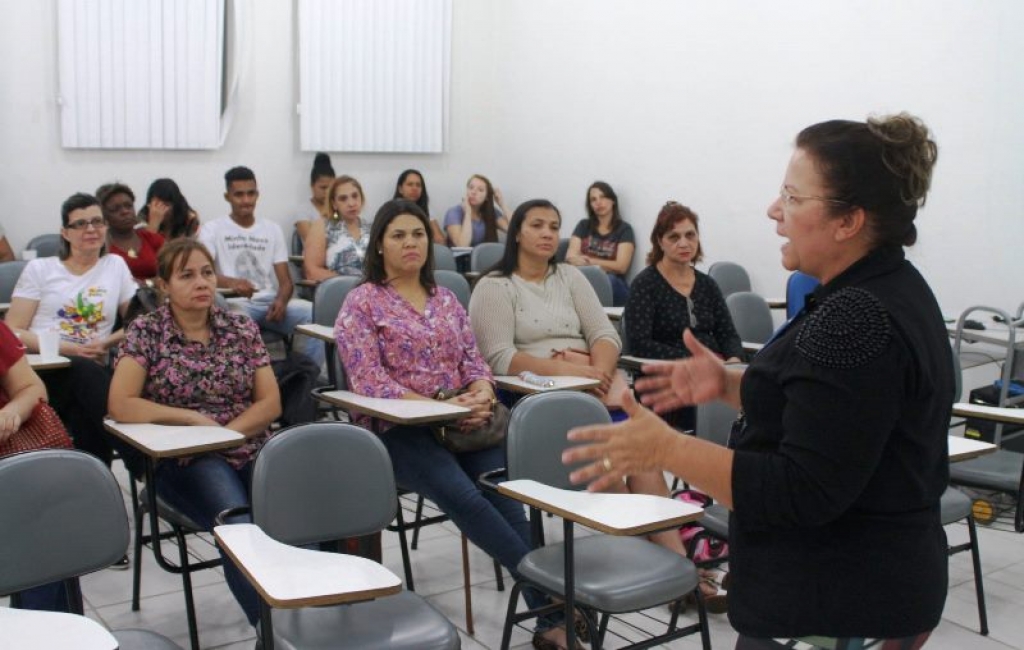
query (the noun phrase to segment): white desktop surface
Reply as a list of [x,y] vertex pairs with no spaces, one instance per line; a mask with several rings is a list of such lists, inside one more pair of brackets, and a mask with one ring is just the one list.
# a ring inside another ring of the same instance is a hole
[[332,343],[335,342],[334,333],[334,327],[310,323],[305,324],[300,324],[295,327],[296,332],[307,336]]
[[953,405],[953,415],[964,417],[978,417],[989,420],[1012,424],[1024,424],[1024,409],[990,406],[968,403],[958,403]]
[[525,381],[514,375],[495,376],[494,379],[499,388],[522,394],[528,394],[561,390],[572,390],[585,391],[600,386],[600,381],[588,378],[569,376],[542,376],[543,379],[555,382],[554,386],[539,386]]
[[673,527],[698,519],[704,514],[700,507],[674,499],[645,494],[601,493],[558,489],[527,478],[500,483],[497,487],[499,493],[599,531],[614,535],[637,535]]
[[33,370],[44,370],[64,368],[68,367],[72,364],[69,358],[62,356],[58,356],[54,358],[44,359],[41,354],[29,353],[25,355]]
[[392,422],[402,424],[419,424],[459,419],[469,416],[472,412],[468,408],[434,400],[414,400],[375,398],[359,395],[350,391],[337,390],[320,393],[318,397],[329,403]]
[[146,423],[123,423],[105,419],[104,424],[107,430],[153,457],[170,457],[190,455],[238,446],[246,440],[241,433],[222,427],[206,426],[164,425]]
[[948,436],[948,453],[950,462],[957,462],[976,458],[996,451],[998,447],[992,443],[956,436]]
[[0,650],[53,649],[100,650],[117,650],[118,642],[114,636],[98,622],[84,616],[59,612],[24,610],[0,607]]
[[295,547],[272,539],[255,524],[235,524],[214,527],[214,533],[220,545],[247,576],[257,590],[272,607],[297,608],[366,600],[398,593],[402,590],[402,582],[399,577],[377,562],[353,555],[323,552]]

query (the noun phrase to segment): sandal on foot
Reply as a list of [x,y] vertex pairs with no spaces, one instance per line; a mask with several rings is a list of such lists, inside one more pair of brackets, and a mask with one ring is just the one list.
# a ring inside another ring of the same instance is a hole
[[[567,649],[563,646],[542,636],[542,632],[536,632],[533,637],[532,642],[533,647],[537,650],[565,650]],[[578,640],[576,646],[577,650],[585,650]]]

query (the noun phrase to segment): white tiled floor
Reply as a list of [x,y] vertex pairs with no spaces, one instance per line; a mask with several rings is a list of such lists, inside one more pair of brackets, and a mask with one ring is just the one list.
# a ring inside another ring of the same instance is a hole
[[[1024,535],[979,527],[990,630],[988,638],[977,634],[978,621],[969,553],[962,553],[950,559],[950,590],[942,622],[926,647],[935,650],[1024,648]],[[497,592],[491,562],[480,550],[471,547],[475,636],[466,634],[458,535],[456,529],[449,523],[423,529],[419,549],[413,552],[413,565],[418,593],[425,597],[457,626],[465,649],[498,648],[509,592]],[[188,639],[180,577],[161,571],[148,551],[143,558],[142,605],[140,613],[130,610],[131,571],[104,570],[82,578],[87,614],[111,628],[141,627],[163,633],[187,649]],[[196,573],[194,581],[202,648],[252,649],[255,636],[225,585],[219,568]],[[713,648],[732,649],[736,637],[725,616],[712,616],[711,637]],[[402,571],[397,535],[385,532],[383,540],[385,564],[400,576]],[[669,617],[666,609],[628,617],[628,623],[651,629]],[[190,542],[190,549],[199,557],[210,557],[216,553],[211,544]],[[515,630],[513,648],[530,648],[530,634],[522,630]],[[954,524],[947,529],[951,543],[966,539],[966,527]],[[612,631],[635,640],[637,634],[624,623],[612,625]],[[688,638],[672,644],[672,648],[700,648],[699,638]],[[548,519],[549,538],[558,538],[561,526]],[[619,647],[623,641],[609,637],[608,647]]]

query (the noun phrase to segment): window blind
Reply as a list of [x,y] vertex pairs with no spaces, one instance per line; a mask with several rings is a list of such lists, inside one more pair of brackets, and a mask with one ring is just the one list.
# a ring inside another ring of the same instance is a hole
[[300,146],[304,151],[383,152],[444,152],[448,119],[451,25],[451,0],[298,0]]
[[59,98],[62,144],[68,148],[208,149],[219,147],[226,132],[222,94],[224,67],[225,0],[58,0],[58,46]]

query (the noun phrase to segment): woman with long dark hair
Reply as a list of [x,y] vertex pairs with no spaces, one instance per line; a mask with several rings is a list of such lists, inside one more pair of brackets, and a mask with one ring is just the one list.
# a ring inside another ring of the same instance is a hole
[[163,236],[165,240],[194,236],[199,228],[199,216],[191,207],[175,181],[169,178],[161,178],[153,182],[147,190],[145,205],[139,213],[140,219],[147,224],[148,229]]
[[607,273],[613,289],[613,305],[624,306],[629,292],[629,286],[625,279],[631,265],[635,246],[635,239],[632,227],[622,219],[617,195],[609,184],[603,181],[595,181],[587,190],[586,212],[588,216],[577,224],[571,236],[565,262],[578,266],[598,266]]
[[[429,220],[419,207],[409,201],[391,200],[379,208],[372,227],[362,283],[348,294],[334,327],[339,351],[353,392],[377,398],[428,400],[440,399],[472,409],[472,414],[456,426],[468,431],[481,426],[490,419],[495,398],[492,374],[476,346],[466,313],[451,290],[435,285]],[[515,574],[519,562],[531,547],[530,528],[520,504],[480,489],[476,481],[480,474],[504,466],[505,459],[502,447],[455,453],[440,444],[427,426],[378,424],[381,438],[391,457],[397,483],[434,501],[470,540]],[[559,613],[541,618],[534,641],[535,647],[556,648],[566,643]],[[531,607],[543,606],[548,600],[533,590],[523,592]],[[444,391],[463,389],[456,397],[444,398]],[[357,422],[366,423],[369,418],[357,417]]]
[[397,180],[393,198],[407,200],[416,204],[430,219],[432,242],[439,244],[446,244],[447,238],[435,219],[430,217],[429,204],[429,197],[425,180],[421,172],[414,169],[407,169],[400,174]]

